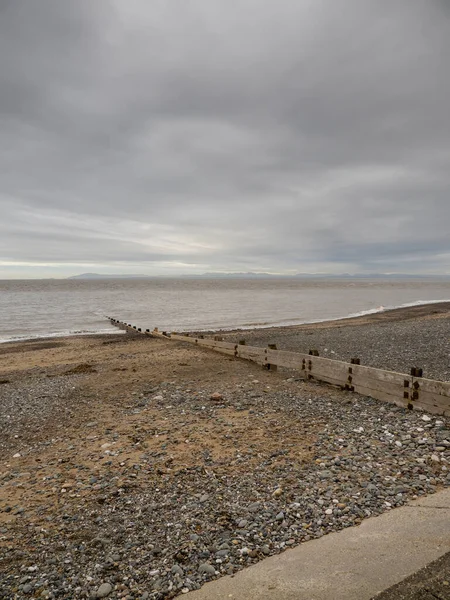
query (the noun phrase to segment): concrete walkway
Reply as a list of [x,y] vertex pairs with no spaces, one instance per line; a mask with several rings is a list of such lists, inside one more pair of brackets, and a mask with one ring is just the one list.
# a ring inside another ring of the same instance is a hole
[[257,600],[369,600],[375,595],[397,583],[443,555],[450,550],[450,488],[379,516],[365,520],[360,526],[346,529],[303,544],[282,554],[268,558],[240,572],[233,577],[227,576],[204,585],[200,590],[185,595],[190,600]]

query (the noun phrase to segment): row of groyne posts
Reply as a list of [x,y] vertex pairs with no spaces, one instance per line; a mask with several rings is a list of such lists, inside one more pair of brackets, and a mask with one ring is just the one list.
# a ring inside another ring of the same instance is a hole
[[450,416],[450,382],[425,379],[421,368],[412,368],[409,375],[362,365],[357,357],[352,359],[350,363],[318,356],[318,350],[310,350],[309,354],[280,350],[272,343],[266,348],[247,345],[243,339],[236,343],[224,341],[222,337],[206,338],[202,335],[191,335],[187,333],[161,332],[157,329],[144,329],[108,316],[111,324],[129,333],[191,344],[237,358],[251,361],[261,365],[266,369],[273,371],[280,367],[296,370],[301,378],[330,384],[349,391],[354,392],[409,409],[417,409],[440,415]]

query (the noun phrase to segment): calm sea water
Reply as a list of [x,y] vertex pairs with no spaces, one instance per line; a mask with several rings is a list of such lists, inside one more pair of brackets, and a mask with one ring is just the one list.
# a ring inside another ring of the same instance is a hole
[[118,332],[106,319],[107,314],[144,328],[158,327],[162,330],[191,330],[284,325],[333,319],[405,305],[435,301],[450,300],[450,280],[408,280],[350,279],[346,280],[314,279],[309,280],[293,279],[110,279],[106,280],[19,280],[0,281],[0,341],[73,334]]

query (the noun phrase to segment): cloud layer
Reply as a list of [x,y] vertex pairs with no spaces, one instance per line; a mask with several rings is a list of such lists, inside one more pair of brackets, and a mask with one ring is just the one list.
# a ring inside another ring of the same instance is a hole
[[450,52],[450,4],[445,1],[322,0],[281,0],[277,2],[205,0],[107,0],[64,2],[57,0],[0,0],[0,277],[75,273],[85,270],[163,274],[212,271],[333,272],[397,272],[450,273],[450,78],[447,71]]

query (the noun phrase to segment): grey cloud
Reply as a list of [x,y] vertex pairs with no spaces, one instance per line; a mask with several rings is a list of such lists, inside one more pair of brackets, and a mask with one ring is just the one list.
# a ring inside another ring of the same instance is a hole
[[4,220],[0,227],[0,261],[44,261],[58,265],[90,261],[107,266],[117,260],[158,270],[184,263],[200,270],[308,270],[319,264],[332,271],[345,264],[348,270],[421,270],[450,272],[450,214],[448,165],[450,158],[450,81],[446,62],[450,53],[450,18],[446,2],[350,0],[344,3],[284,0],[275,4],[244,0],[231,3],[194,0],[190,2],[129,0],[61,2],[57,0],[0,2],[0,206]]

